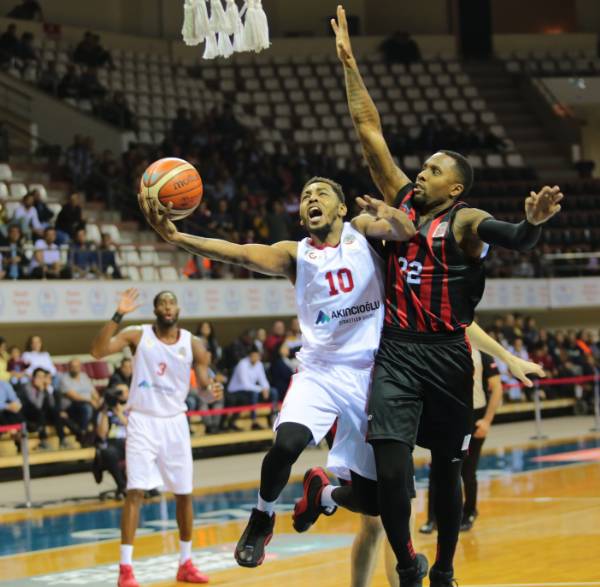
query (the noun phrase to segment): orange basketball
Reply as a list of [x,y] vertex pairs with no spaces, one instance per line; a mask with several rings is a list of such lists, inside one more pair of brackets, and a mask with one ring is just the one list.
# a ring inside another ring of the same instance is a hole
[[179,220],[191,214],[201,202],[203,194],[203,185],[201,177],[195,167],[185,160],[174,158],[163,158],[153,163],[145,170],[140,183],[140,192],[142,196],[156,198],[165,209],[170,202],[172,206],[170,216],[171,220]]

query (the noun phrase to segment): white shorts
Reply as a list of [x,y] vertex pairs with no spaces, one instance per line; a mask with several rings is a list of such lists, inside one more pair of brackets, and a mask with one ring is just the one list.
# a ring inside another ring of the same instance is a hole
[[328,455],[327,468],[340,478],[350,479],[349,470],[369,479],[376,480],[374,457],[372,447],[365,441],[367,430],[367,417],[366,408],[371,379],[372,369],[357,369],[336,365],[314,364],[303,366],[293,377],[280,413],[274,426],[275,430],[285,422],[302,424],[311,430],[315,444],[319,444],[337,420],[337,430],[334,443]]
[[126,450],[127,489],[146,490],[163,487],[177,495],[191,494],[193,490],[193,463],[189,427],[185,413],[170,417],[163,418],[132,411],[129,416],[127,429]]

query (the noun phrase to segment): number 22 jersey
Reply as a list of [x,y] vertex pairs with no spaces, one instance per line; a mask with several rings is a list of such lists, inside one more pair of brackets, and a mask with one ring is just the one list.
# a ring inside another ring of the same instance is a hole
[[309,366],[312,362],[333,363],[362,369],[371,367],[379,345],[384,310],[383,261],[365,237],[348,223],[345,222],[339,246],[314,246],[310,238],[306,238],[298,243],[296,282],[295,286],[297,311],[303,337],[302,348],[297,357],[304,366]]

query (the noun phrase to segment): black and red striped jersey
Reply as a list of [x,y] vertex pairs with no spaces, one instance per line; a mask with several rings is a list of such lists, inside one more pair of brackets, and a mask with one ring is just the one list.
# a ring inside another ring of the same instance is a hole
[[481,261],[468,258],[459,247],[453,235],[452,225],[456,211],[468,205],[463,202],[458,202],[419,226],[419,214],[413,205],[414,185],[409,183],[399,194],[396,201],[397,206],[409,215],[417,228],[417,234],[407,242],[387,242],[385,248],[386,272],[386,302],[385,325],[417,332],[454,332],[466,328],[474,319],[474,311],[483,294],[485,282],[484,266]]

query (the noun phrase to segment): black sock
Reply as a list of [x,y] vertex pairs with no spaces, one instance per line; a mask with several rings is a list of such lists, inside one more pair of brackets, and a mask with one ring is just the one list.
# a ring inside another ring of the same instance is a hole
[[260,495],[262,499],[271,503],[277,499],[287,483],[291,472],[291,467],[313,438],[310,429],[303,425],[295,423],[283,423],[278,428],[273,445],[263,459],[261,474]]
[[441,571],[451,571],[453,567],[453,560],[459,535],[462,511],[461,462],[452,462],[450,456],[439,454],[432,450],[432,458],[431,481],[433,489],[434,508],[438,529],[438,547],[435,568]]
[[411,448],[407,445],[397,441],[373,441],[378,479],[380,508],[382,521],[390,544],[396,556],[400,570],[414,566],[415,555],[410,534],[411,497],[409,488],[412,482],[412,459]]
[[380,515],[378,490],[378,486],[377,482],[363,477],[351,471],[351,484],[344,485],[333,490],[332,495],[333,500],[340,506],[353,512],[372,516],[376,516]]

